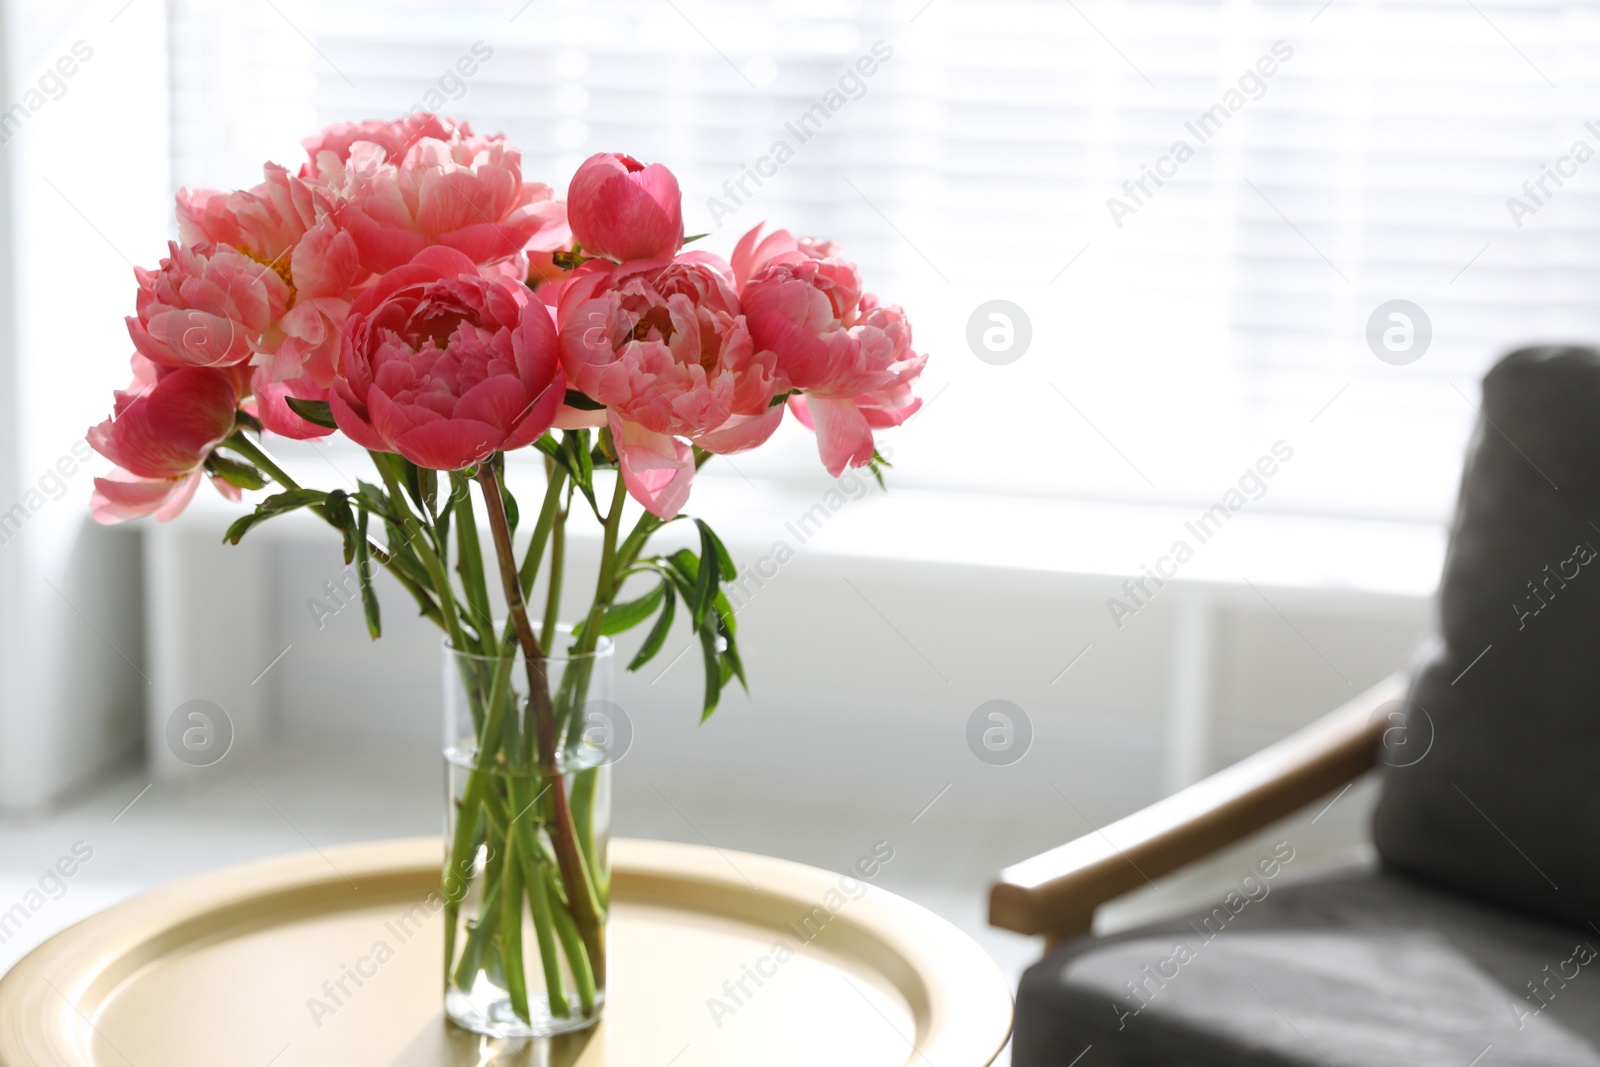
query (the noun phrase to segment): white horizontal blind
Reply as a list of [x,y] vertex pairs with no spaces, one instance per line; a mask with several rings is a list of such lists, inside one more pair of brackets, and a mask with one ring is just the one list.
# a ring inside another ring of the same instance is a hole
[[[322,122],[397,114],[428,103],[520,144],[528,175],[561,186],[589,152],[619,149],[673,166],[684,186],[688,223],[717,252],[760,219],[840,240],[862,263],[870,287],[910,309],[929,362],[926,411],[892,438],[898,483],[955,490],[1210,503],[1279,438],[1296,450],[1258,509],[1431,518],[1448,512],[1480,375],[1497,354],[1519,343],[1600,335],[1600,160],[1583,166],[1535,206],[1520,189],[1579,140],[1600,152],[1600,93],[1600,4],[1400,0],[1275,3],[919,0],[895,4],[612,0],[602,3],[365,3],[360,0],[273,0],[272,5],[172,0],[174,167],[180,184],[247,184],[265,156],[295,163],[298,137]],[[1407,367],[1381,363],[1365,341],[1368,315],[1393,298],[1416,302],[1432,321],[1432,347]],[[1030,350],[1006,367],[981,362],[967,346],[967,316],[995,297],[1021,305],[1033,324]],[[733,465],[748,475],[815,476],[803,431]],[[796,136],[799,120],[844,79],[843,105]],[[781,138],[794,155],[758,184],[748,174]],[[1132,197],[1122,185],[1156,166],[1176,173]],[[479,42],[493,54],[464,77],[455,64]],[[1516,194],[1538,209],[1515,226],[1505,201]],[[849,76],[877,44],[879,58],[870,77]],[[1190,127],[1219,107],[1204,144]],[[1114,196],[1133,208],[1116,225],[1106,201]],[[1182,139],[1194,158],[1162,162]]]

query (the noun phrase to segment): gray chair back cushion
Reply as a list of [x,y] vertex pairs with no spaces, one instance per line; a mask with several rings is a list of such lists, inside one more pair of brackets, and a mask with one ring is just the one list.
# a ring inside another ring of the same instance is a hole
[[1441,644],[1415,676],[1408,698],[1405,755],[1387,767],[1374,823],[1375,842],[1384,863],[1453,890],[1593,931],[1600,922],[1600,354],[1589,348],[1546,346],[1512,352],[1483,380],[1481,417],[1468,455],[1439,595]]

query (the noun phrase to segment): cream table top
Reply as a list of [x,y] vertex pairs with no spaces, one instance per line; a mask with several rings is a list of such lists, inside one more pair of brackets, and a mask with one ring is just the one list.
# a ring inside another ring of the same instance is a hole
[[[439,1001],[443,916],[422,903],[438,886],[442,842],[429,838],[349,846],[236,867],[162,887],[95,915],[42,944],[0,981],[0,1067],[313,1067],[532,1064],[542,1067],[690,1067],[779,1065],[985,1067],[1009,1036],[1012,1003],[1005,978],[974,942],[931,912],[874,886],[857,900],[839,893],[839,875],[788,861],[698,846],[620,839],[612,843],[611,981],[604,1020],[585,1034],[529,1044],[483,1040],[445,1025]],[[796,932],[798,921],[826,901],[838,905],[810,942]],[[339,981],[351,967],[365,974],[332,1011],[323,983]],[[769,975],[732,993],[749,968]],[[778,942],[793,952],[779,963]]]

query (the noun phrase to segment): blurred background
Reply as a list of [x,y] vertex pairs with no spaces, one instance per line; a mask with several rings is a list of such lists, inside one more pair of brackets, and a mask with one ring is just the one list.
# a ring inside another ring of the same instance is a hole
[[[635,737],[617,772],[616,831],[762,851],[840,870],[880,839],[897,848],[882,882],[959,922],[1014,975],[1038,946],[983,927],[985,886],[998,867],[1099,827],[1293,730],[1405,663],[1428,629],[1449,512],[1484,369],[1510,346],[1600,333],[1600,169],[1599,4],[1327,0],[712,3],[701,0],[390,2],[351,0],[4,0],[0,189],[0,903],[12,900],[77,839],[96,852],[67,895],[0,941],[0,969],[72,919],[147,886],[253,856],[440,829],[438,638],[388,590],[385,638],[373,647],[348,599],[338,545],[308,522],[266,525],[237,549],[218,544],[232,511],[208,490],[177,523],[102,530],[86,521],[92,474],[82,438],[126,380],[134,265],[154,266],[176,233],[171,197],[179,187],[248,187],[267,158],[296,168],[300,138],[327,123],[435,109],[520,145],[525,175],[560,189],[589,153],[616,149],[672,167],[683,186],[687,229],[719,254],[759,221],[841,241],[872,289],[908,309],[928,361],[922,413],[890,437],[889,489],[825,476],[806,431],[790,421],[771,448],[708,467],[689,509],[717,524],[747,577],[783,543],[794,557],[755,572],[739,616],[752,685],[699,726],[697,669],[667,654],[618,685]],[[179,763],[164,740],[168,719],[196,698],[222,707],[237,734],[227,758],[204,769]],[[1261,846],[1253,843],[1101,914],[1108,926],[1188,902],[1240,876]],[[1367,788],[1284,827],[1310,865],[1360,846]],[[992,699],[1015,704],[1030,739],[1020,760],[996,767],[968,749],[967,721]],[[314,484],[345,485],[363,457],[285,442],[282,460]],[[1186,527],[1231,492],[1245,500],[1202,544]],[[1164,585],[1136,584],[1182,538],[1196,550]]]

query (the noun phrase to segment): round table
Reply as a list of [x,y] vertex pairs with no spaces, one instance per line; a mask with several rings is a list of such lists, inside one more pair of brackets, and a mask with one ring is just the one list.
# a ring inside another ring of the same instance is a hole
[[427,838],[349,846],[230,868],[153,890],[81,922],[42,944],[0,981],[0,1067],[272,1067],[533,1064],[545,1067],[683,1067],[783,1065],[982,1067],[992,1062],[1009,1036],[1012,1004],[1005,978],[975,943],[939,917],[891,893],[826,871],[769,857],[682,844],[620,839],[612,842],[611,978],[604,1019],[585,1033],[535,1043],[483,1040],[444,1023],[441,1007],[442,914],[436,907],[442,842]]

